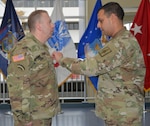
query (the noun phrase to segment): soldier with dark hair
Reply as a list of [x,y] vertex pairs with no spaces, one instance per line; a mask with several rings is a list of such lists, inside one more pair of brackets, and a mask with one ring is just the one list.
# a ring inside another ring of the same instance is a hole
[[30,33],[14,46],[10,53],[10,63],[8,67],[8,71],[7,82],[9,92],[10,102],[14,118],[14,126],[51,126],[52,122],[52,117],[56,115],[60,111],[58,91],[58,87],[55,70],[52,58],[51,58],[49,53],[48,48],[45,43],[46,43],[47,39],[51,37],[53,32],[54,26],[47,12],[43,10],[37,10],[32,12],[28,18],[28,24]]
[[110,42],[106,43],[104,47],[98,51],[98,54],[94,57],[89,57],[83,60],[63,57],[62,53],[58,52],[53,52],[53,58],[58,62],[64,67],[65,67],[72,72],[76,74],[80,74],[90,76],[99,76],[98,87],[97,95],[95,99],[96,105],[96,115],[104,120],[107,126],[142,126],[142,117],[143,113],[144,97],[143,93],[144,89],[145,67],[143,55],[139,45],[137,41],[133,35],[123,26],[123,22],[124,12],[122,8],[118,3],[114,2],[109,2],[100,8],[98,12],[98,22],[97,26],[101,29],[104,34],[111,37]]

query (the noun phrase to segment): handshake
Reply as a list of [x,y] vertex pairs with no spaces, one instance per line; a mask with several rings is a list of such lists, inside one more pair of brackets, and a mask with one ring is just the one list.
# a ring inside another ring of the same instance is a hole
[[57,62],[58,62],[63,58],[63,54],[61,52],[55,51],[52,53],[52,57],[54,61],[55,60]]

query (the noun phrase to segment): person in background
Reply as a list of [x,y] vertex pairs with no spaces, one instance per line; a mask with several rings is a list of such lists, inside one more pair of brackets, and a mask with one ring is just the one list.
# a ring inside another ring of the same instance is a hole
[[6,80],[7,82],[11,106],[14,119],[14,126],[51,126],[52,122],[52,117],[56,115],[60,110],[60,106],[58,92],[58,87],[55,69],[54,67],[53,60],[50,56],[48,49],[45,43],[46,43],[47,39],[51,37],[53,32],[54,26],[46,10],[36,10],[31,13],[28,18],[28,25],[30,32],[19,42],[13,47],[10,53],[10,63],[8,67],[8,75]]
[[98,22],[97,27],[101,29],[104,34],[111,37],[109,41],[103,48],[99,50],[97,55],[95,57],[83,59],[83,60],[72,58],[63,57],[62,52],[54,52],[53,57],[58,63],[72,72],[72,73],[85,75],[90,76],[99,76],[98,87],[97,95],[95,99],[96,105],[96,115],[104,120],[107,126],[142,126],[142,120],[144,100],[144,94],[143,96],[144,89],[145,65],[143,55],[139,45],[135,38],[123,25],[124,12],[122,8],[118,3],[114,2],[109,2],[101,7],[98,12]]

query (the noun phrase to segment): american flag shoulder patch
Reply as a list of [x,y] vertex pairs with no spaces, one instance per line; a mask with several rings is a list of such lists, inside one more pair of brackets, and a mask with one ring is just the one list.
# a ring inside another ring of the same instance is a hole
[[21,61],[25,59],[24,54],[20,54],[18,55],[14,55],[12,58],[13,62],[16,62]]

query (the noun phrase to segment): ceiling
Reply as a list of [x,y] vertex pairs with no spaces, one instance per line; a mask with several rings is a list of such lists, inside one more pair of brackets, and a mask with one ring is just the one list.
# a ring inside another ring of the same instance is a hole
[[[137,11],[139,5],[141,1],[142,0],[113,0],[114,2],[118,2],[123,8],[125,12],[124,23],[128,23],[132,22]],[[88,10],[87,15],[87,21],[90,17],[94,6],[96,0],[83,0],[86,1],[88,4],[87,10],[88,8],[87,12]],[[112,2],[112,0],[101,0],[102,4],[103,5],[108,2]],[[3,1],[5,4],[6,0],[5,0],[0,0]]]

